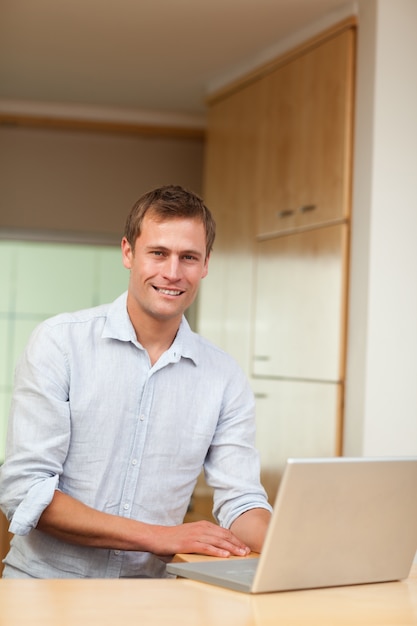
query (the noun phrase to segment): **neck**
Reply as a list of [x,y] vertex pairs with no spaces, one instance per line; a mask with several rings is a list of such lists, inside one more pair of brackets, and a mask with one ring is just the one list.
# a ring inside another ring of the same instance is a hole
[[156,319],[142,312],[136,311],[130,306],[128,301],[128,313],[136,333],[136,337],[139,342],[147,352],[149,356],[152,366],[160,357],[172,344],[178,331],[181,322],[182,316],[166,320],[162,320]]

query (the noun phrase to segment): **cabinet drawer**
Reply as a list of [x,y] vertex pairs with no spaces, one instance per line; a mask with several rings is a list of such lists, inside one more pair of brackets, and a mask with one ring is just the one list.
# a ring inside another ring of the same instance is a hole
[[253,328],[253,374],[260,376],[321,380],[337,382],[343,377],[346,275],[345,268],[347,257],[347,225],[343,224],[274,238],[256,243],[255,298]]

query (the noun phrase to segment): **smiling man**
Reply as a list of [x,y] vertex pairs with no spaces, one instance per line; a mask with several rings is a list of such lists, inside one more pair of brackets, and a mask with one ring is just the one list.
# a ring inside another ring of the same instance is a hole
[[[231,357],[192,331],[183,314],[195,299],[201,279],[206,277],[216,228],[210,212],[199,197],[175,185],[150,191],[136,203],[129,214],[121,246],[124,266],[130,271],[128,291],[111,304],[50,318],[35,330],[17,368],[5,462],[0,471],[0,505],[11,523],[10,530],[15,535],[5,562],[3,578],[164,577],[166,561],[178,551],[216,556],[245,555],[250,550],[260,551],[272,511],[259,480],[259,461],[255,446],[254,400],[245,376]],[[202,522],[182,523],[201,468],[214,489],[214,514],[219,523]]]
[[[196,296],[200,280],[207,275],[209,258],[214,234],[214,225],[206,208],[203,212],[202,218],[194,217],[187,203],[188,210],[173,217],[169,211],[150,194],[146,201],[140,201],[135,205],[126,228],[126,233],[122,241],[122,250],[124,266],[130,270],[130,277],[127,301],[127,309],[139,340],[146,347],[152,364],[157,361],[162,352],[170,346],[179,327],[183,313],[192,303]],[[206,226],[210,233],[210,242],[206,242]],[[139,225],[140,235],[137,230]]]

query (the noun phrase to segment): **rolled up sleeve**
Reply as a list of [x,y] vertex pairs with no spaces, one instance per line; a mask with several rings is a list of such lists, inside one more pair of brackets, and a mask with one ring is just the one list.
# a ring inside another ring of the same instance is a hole
[[214,500],[213,515],[223,527],[230,528],[231,524],[243,513],[254,508],[262,508],[272,511],[272,507],[268,504],[266,493],[260,482],[260,461],[258,452],[255,446],[256,429],[255,424],[255,406],[253,394],[243,374],[239,371],[234,373],[225,392],[222,410],[217,429],[210,448],[205,464],[205,471],[208,484],[214,488]]
[[21,359],[16,371],[16,383],[9,421],[6,450],[6,461],[0,469],[0,506],[11,524],[10,531],[14,534],[25,535],[35,528],[44,509],[49,505],[58,486],[69,445],[70,431],[67,372],[65,357],[56,338],[41,325],[33,334],[27,349]]
[[26,535],[36,526],[42,513],[52,500],[53,496],[58,484],[59,477],[55,475],[40,482],[33,486],[18,506],[12,518],[9,529],[11,533],[19,535]]

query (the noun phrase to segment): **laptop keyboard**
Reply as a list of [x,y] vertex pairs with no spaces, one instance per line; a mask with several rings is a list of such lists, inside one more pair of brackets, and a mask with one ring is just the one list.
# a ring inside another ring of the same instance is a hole
[[257,563],[248,562],[244,561],[235,562],[239,566],[235,566],[225,569],[224,575],[228,578],[237,578],[243,582],[247,582],[249,583],[252,581],[256,571]]

